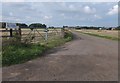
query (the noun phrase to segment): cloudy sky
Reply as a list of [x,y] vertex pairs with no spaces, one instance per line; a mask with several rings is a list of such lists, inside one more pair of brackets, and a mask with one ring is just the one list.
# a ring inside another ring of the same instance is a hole
[[3,2],[2,5],[2,15],[0,15],[0,19],[2,16],[2,20],[0,21],[9,22],[17,22],[29,24],[32,23],[44,23],[48,25],[49,26],[64,26],[62,25],[76,26],[78,25],[83,26],[87,25],[88,26],[107,26],[105,27],[112,26],[117,26],[118,24],[118,3],[116,2]]

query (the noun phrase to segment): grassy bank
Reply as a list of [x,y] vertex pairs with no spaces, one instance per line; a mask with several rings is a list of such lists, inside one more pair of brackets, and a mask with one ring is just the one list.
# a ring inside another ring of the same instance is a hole
[[99,37],[107,39],[113,40],[117,41],[120,40],[120,38],[118,37],[106,35],[100,34],[89,32],[80,31],[81,33],[86,34],[93,36]]
[[90,33],[83,33],[86,34],[99,37],[108,39],[115,40],[120,40],[120,38],[113,37],[109,36],[101,35]]
[[60,45],[64,44],[64,43],[69,41],[72,40],[72,33],[70,32],[66,32],[64,38],[56,38],[48,41],[46,45],[44,43],[43,45],[39,44],[32,44],[16,43],[11,44],[8,46],[4,46],[2,49],[2,66],[7,66],[15,64],[19,64],[35,58],[42,56],[43,53],[47,50]]

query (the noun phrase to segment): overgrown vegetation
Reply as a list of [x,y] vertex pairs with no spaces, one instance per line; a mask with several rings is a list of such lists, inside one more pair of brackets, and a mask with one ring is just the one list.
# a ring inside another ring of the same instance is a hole
[[3,51],[2,54],[3,52],[2,60],[2,64],[3,66],[8,65],[21,63],[29,60],[34,58],[38,56],[40,56],[40,54],[44,52],[45,48],[45,47],[39,44],[23,44],[21,43],[20,45],[20,43],[16,45],[10,45],[6,47],[3,47]]
[[19,64],[27,61],[41,56],[42,54],[43,53],[47,50],[60,45],[64,44],[64,43],[69,41],[72,40],[73,37],[71,32],[67,31],[66,33],[65,31],[65,34],[64,38],[56,38],[48,41],[47,44],[42,44],[44,45],[38,44],[26,44],[18,42],[16,43],[15,41],[14,43],[7,46],[4,46],[2,49],[2,66],[7,66],[15,64]]
[[70,31],[66,31],[64,37],[66,41],[69,41],[73,39],[73,35]]
[[62,45],[63,44],[66,42],[71,41],[73,38],[73,36],[71,32],[67,31],[68,32],[65,32],[64,38],[59,38],[59,37],[51,40],[49,41],[48,42],[47,47],[48,49],[51,48]]

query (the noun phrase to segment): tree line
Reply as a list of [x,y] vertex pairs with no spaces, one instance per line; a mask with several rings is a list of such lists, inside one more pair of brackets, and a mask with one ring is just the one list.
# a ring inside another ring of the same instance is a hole
[[118,28],[115,28],[116,30],[120,30],[120,26],[116,27]]
[[[46,28],[48,26],[45,24],[37,23],[33,23],[29,25],[28,25],[24,23],[16,23],[17,26],[19,26],[19,28]],[[6,28],[6,22],[0,22],[0,28]]]
[[112,30],[112,29],[116,30],[120,30],[120,26],[116,27],[110,27],[108,28],[104,27],[100,27],[88,26],[90,27],[86,26],[76,26],[75,29],[88,29],[99,30],[99,29],[104,30]]
[[[29,25],[28,25],[24,23],[16,23],[17,26],[19,26],[19,28],[46,28],[48,26],[46,24],[38,23],[33,23]],[[69,28],[82,29],[90,29],[99,30],[101,28],[103,30],[112,30],[112,27],[106,28],[107,27],[102,27],[88,26],[74,26],[76,27],[63,26],[64,27]],[[6,22],[0,22],[0,28],[6,28]],[[115,26],[114,30],[120,30],[120,26],[116,27]],[[48,28],[55,28],[52,26],[50,27]]]

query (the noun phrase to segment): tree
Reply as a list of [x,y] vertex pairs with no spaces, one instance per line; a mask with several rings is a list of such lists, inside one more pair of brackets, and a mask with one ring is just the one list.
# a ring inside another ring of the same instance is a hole
[[46,28],[47,27],[44,23],[42,26],[42,28]]
[[28,28],[28,25],[24,23],[16,23],[17,26],[19,26],[19,28]]
[[52,29],[56,27],[52,26],[50,27],[48,27]]
[[28,26],[31,28],[46,28],[47,26],[45,24],[37,23],[33,23]]
[[120,30],[120,26],[119,25],[116,29],[115,27],[115,30]]
[[0,22],[0,28],[6,28],[6,23],[4,22]]

